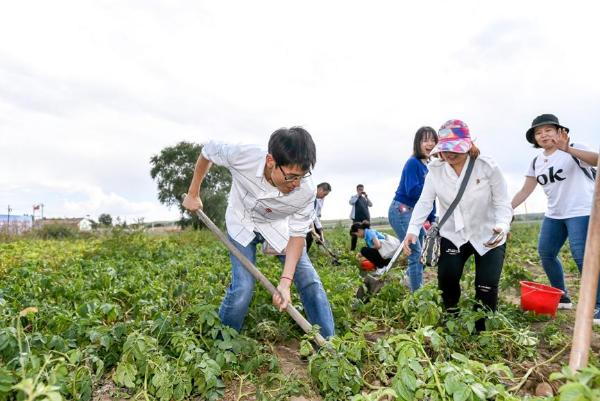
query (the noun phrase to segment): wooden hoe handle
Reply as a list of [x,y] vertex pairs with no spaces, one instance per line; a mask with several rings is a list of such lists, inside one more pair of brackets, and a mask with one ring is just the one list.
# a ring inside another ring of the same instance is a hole
[[[249,259],[238,250],[224,234],[200,208],[196,213],[199,218],[219,239],[237,259],[241,262],[244,267],[255,279],[259,281],[262,286],[272,295],[278,291],[274,285],[267,279]],[[299,326],[308,334],[312,329],[312,326],[298,311],[290,302],[285,310]],[[316,333],[315,340],[319,346],[323,346],[327,344],[327,342],[321,334]]]

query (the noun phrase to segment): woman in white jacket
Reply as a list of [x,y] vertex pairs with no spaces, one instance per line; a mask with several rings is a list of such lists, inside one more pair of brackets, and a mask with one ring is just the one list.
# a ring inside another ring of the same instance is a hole
[[[512,210],[505,180],[500,170],[494,161],[488,157],[479,155],[479,149],[472,143],[468,126],[460,120],[449,120],[438,130],[439,141],[431,153],[441,156],[429,163],[423,191],[413,211],[403,246],[407,255],[411,253],[410,245],[416,242],[420,228],[429,214],[436,199],[439,218],[443,217],[457,194],[464,177],[470,159],[475,159],[472,172],[461,200],[440,230],[441,241],[438,265],[438,287],[441,291],[445,308],[450,312],[456,312],[461,292],[460,281],[466,261],[473,254],[475,261],[475,298],[484,306],[493,311],[497,309],[498,285],[504,261],[506,236],[512,217]],[[480,319],[476,324],[476,329],[480,331],[485,329],[485,319]]]

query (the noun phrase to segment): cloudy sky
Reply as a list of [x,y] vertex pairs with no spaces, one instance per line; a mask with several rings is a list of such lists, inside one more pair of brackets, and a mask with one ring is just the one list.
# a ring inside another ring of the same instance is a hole
[[[348,199],[362,182],[374,203],[372,216],[385,216],[405,161],[410,154],[414,132],[423,124],[438,128],[445,120],[456,117],[467,122],[482,152],[495,158],[505,173],[511,194],[518,190],[535,152],[524,140],[524,132],[537,114],[553,112],[571,129],[573,141],[600,146],[600,96],[599,7],[596,2],[510,1],[426,1],[405,3],[397,1],[158,1],[76,1],[3,1],[0,12],[0,215],[11,205],[13,214],[31,213],[33,203],[44,203],[46,217],[96,216],[104,212],[132,221],[142,216],[147,221],[177,218],[178,213],[157,202],[156,186],[149,174],[151,156],[182,140],[201,143],[213,137],[228,141],[265,144],[271,131],[281,126],[302,125],[312,133],[319,151],[314,181],[328,180],[334,188],[323,209],[324,218],[346,218],[349,213]],[[544,211],[546,200],[539,189],[527,202],[528,211]]]

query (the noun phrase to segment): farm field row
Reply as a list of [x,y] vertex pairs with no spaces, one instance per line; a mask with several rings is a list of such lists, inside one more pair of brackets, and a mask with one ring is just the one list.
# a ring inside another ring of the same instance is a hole
[[[594,331],[590,366],[577,376],[561,370],[568,360],[574,312],[559,312],[555,319],[523,313],[518,306],[518,280],[529,279],[546,282],[536,253],[537,224],[517,224],[510,240],[502,281],[499,313],[488,316],[488,331],[475,335],[473,323],[485,313],[473,311],[473,273],[470,267],[462,282],[464,291],[459,315],[451,318],[443,312],[433,269],[426,270],[426,286],[412,295],[404,286],[401,267],[392,270],[384,288],[365,305],[354,297],[361,282],[345,228],[327,230],[328,244],[338,253],[342,265],[332,266],[330,257],[315,246],[310,253],[332,304],[337,334],[330,348],[317,350],[288,316],[273,309],[268,292],[258,287],[241,335],[221,325],[216,312],[229,280],[229,255],[208,232],[186,232],[161,236],[116,231],[97,237],[57,241],[26,239],[0,243],[0,400],[219,400],[415,400],[518,400],[532,398],[539,384],[547,382],[558,400],[600,400],[599,331]],[[279,276],[281,267],[274,258],[258,255],[258,266],[273,283]],[[577,269],[563,249],[571,294],[577,294]],[[293,303],[302,310],[297,296]]]

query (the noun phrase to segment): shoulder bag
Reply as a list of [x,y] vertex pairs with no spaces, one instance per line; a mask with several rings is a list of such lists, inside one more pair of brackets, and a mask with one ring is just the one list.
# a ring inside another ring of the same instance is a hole
[[440,241],[441,243],[440,229],[453,212],[460,200],[464,192],[472,171],[475,160],[475,158],[470,158],[465,175],[455,199],[451,204],[439,223],[432,223],[424,239],[420,260],[423,265],[433,267],[437,266],[440,255]]

